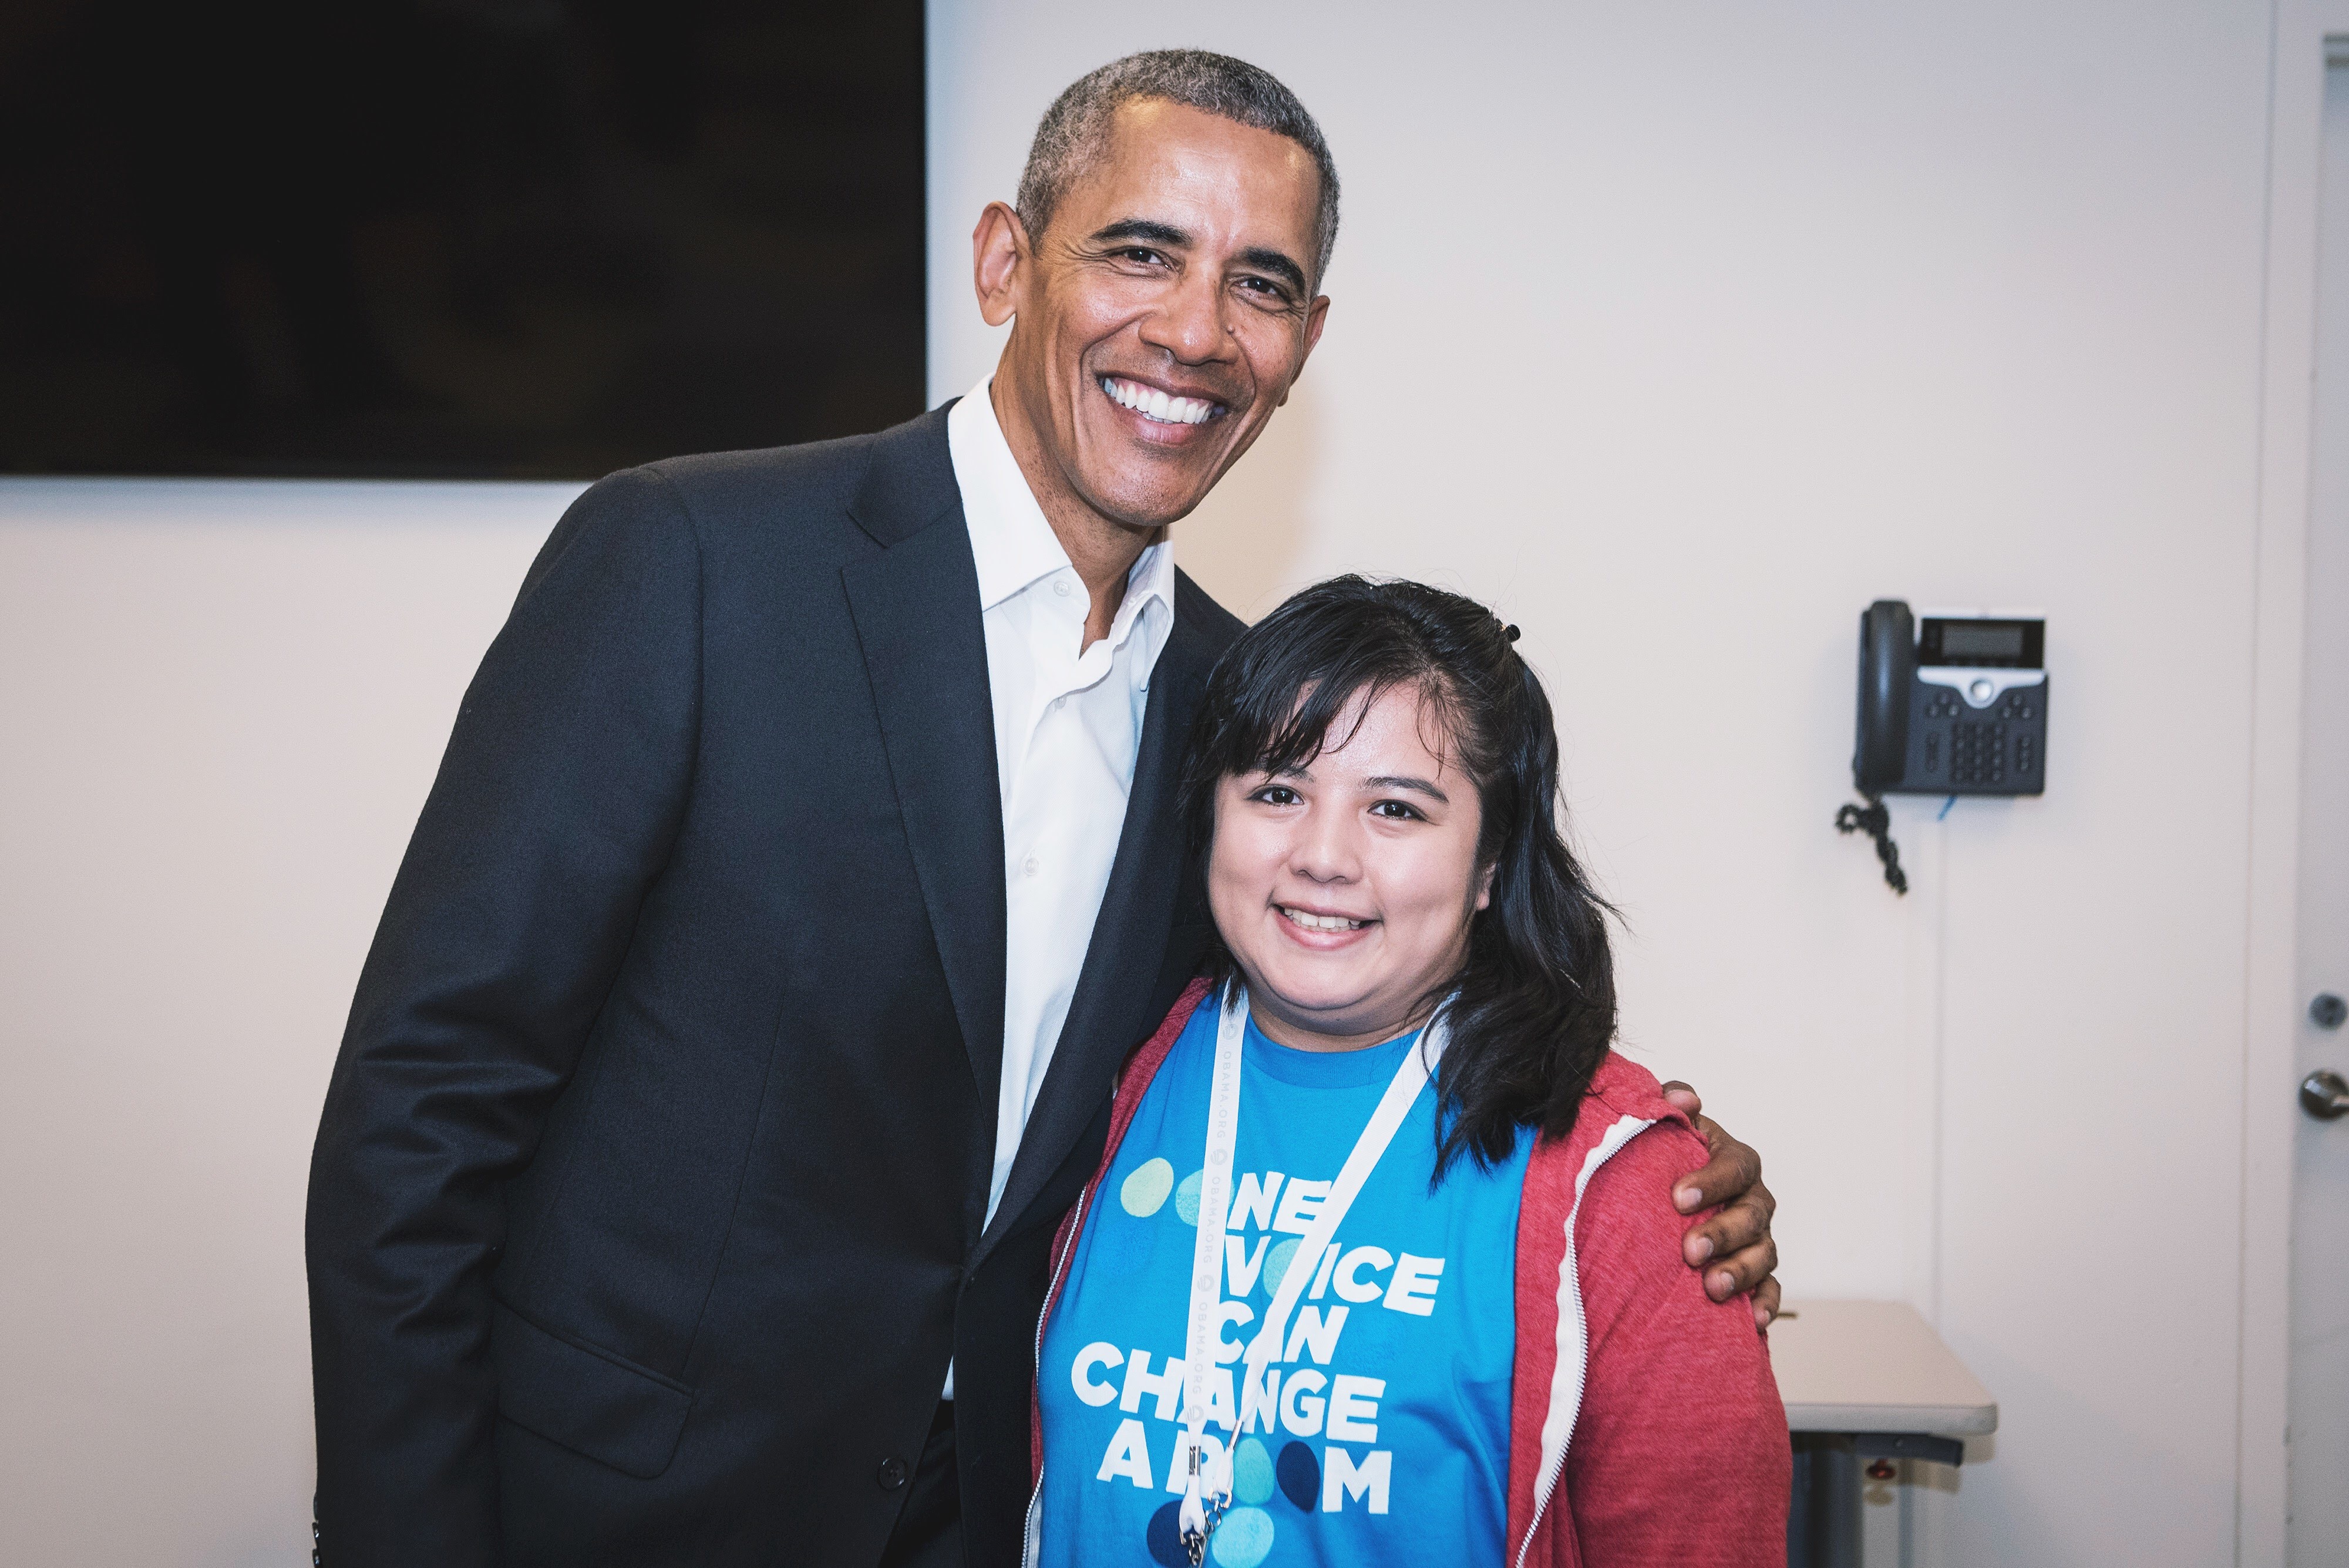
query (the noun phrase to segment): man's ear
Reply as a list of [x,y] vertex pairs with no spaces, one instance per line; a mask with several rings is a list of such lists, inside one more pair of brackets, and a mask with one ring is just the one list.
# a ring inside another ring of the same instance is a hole
[[1303,348],[1297,370],[1291,376],[1288,387],[1284,389],[1278,407],[1285,407],[1296,380],[1301,377],[1305,364],[1322,335],[1330,301],[1328,296],[1318,296],[1309,306]]
[[1011,206],[1000,201],[990,202],[982,213],[973,234],[974,284],[983,319],[991,327],[1000,327],[1018,314],[1019,286],[1032,253],[1023,224]]

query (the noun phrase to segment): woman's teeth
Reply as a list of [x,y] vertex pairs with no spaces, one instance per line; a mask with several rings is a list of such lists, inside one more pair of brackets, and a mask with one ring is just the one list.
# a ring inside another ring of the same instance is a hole
[[1215,414],[1219,405],[1211,401],[1167,395],[1164,391],[1114,378],[1103,377],[1101,380],[1102,389],[1112,400],[1156,422],[1190,425],[1201,424]]
[[1283,906],[1277,906],[1282,915],[1292,922],[1309,929],[1333,931],[1361,929],[1367,922],[1333,916],[1323,916]]

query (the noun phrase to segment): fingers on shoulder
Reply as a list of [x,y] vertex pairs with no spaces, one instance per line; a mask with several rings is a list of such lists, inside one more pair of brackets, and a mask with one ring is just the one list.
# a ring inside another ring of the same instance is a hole
[[1678,1214],[1670,1195],[1676,1183],[1702,1162],[1702,1147],[1693,1133],[1674,1124],[1661,1124],[1640,1135],[1592,1176],[1576,1227],[1576,1247],[1585,1311],[1594,1349],[1612,1368],[1642,1367],[1672,1380],[1693,1375],[1702,1383],[1717,1376],[1713,1358],[1725,1356],[1744,1374],[1764,1363],[1751,1308],[1740,1296],[1715,1302],[1705,1290],[1706,1272],[1688,1266],[1682,1249],[1682,1235],[1699,1219]]
[[1685,1178],[1706,1163],[1704,1142],[1685,1127],[1665,1120],[1633,1137],[1592,1175],[1583,1195],[1576,1229],[1578,1251],[1588,1263],[1604,1260],[1622,1268],[1669,1267],[1673,1273],[1688,1273],[1680,1245],[1684,1232],[1711,1211],[1684,1216],[1676,1208],[1673,1194]]

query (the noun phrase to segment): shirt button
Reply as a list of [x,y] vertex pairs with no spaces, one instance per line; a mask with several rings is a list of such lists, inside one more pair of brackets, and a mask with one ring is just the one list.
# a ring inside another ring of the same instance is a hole
[[892,1491],[901,1489],[906,1482],[909,1470],[905,1460],[895,1456],[890,1456],[881,1462],[876,1474],[876,1481],[883,1490]]
[[1056,577],[1053,582],[1053,589],[1056,595],[1065,597],[1072,592],[1068,581],[1062,577]]
[[1064,708],[1067,700],[1065,695],[1053,700],[1050,706],[1052,711],[1057,711]]
[[1022,864],[1022,870],[1025,875],[1032,877],[1038,874],[1040,868],[1039,858],[1032,855],[1026,857]]

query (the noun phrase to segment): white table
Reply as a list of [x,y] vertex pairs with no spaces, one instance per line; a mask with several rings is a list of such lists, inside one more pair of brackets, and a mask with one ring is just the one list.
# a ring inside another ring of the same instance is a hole
[[1997,1402],[1913,1309],[1901,1302],[1790,1301],[1770,1331],[1772,1361],[1795,1447],[1795,1477],[1788,1549],[1791,1568],[1853,1568],[1868,1562],[1924,1568],[1942,1559],[1940,1538],[1964,1438],[1988,1436],[1997,1426]]

